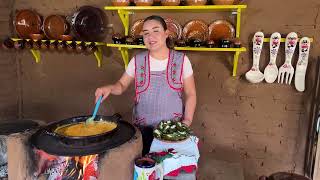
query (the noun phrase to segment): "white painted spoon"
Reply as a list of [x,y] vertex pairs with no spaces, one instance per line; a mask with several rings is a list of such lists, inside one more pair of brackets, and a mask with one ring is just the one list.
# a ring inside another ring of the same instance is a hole
[[295,87],[299,92],[303,92],[305,89],[305,77],[308,64],[308,60],[310,49],[310,39],[306,37],[302,37],[299,44],[299,56],[296,67],[295,82]]
[[249,82],[254,83],[258,83],[262,81],[263,81],[264,77],[263,73],[259,70],[259,62],[262,49],[263,45],[264,38],[264,34],[261,32],[256,32],[253,38],[253,65],[251,69],[245,75],[246,78]]
[[277,79],[278,75],[278,69],[276,65],[276,60],[278,52],[280,45],[281,38],[281,34],[277,32],[276,32],[272,34],[270,38],[270,60],[269,64],[266,67],[264,71],[264,77],[266,82],[268,83],[272,83]]

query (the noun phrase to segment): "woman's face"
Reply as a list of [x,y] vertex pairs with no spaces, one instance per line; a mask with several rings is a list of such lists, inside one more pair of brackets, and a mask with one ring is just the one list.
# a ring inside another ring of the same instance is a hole
[[143,37],[145,45],[149,50],[156,50],[160,49],[164,47],[167,47],[166,42],[168,35],[167,31],[165,30],[164,29],[160,22],[159,22],[155,20],[149,20],[143,23]]

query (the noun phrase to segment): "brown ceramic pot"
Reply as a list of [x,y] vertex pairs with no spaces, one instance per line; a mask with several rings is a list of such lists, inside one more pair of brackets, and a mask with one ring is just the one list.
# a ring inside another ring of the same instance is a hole
[[81,43],[76,45],[76,51],[77,53],[81,53],[85,51],[86,47],[86,46],[85,42],[81,42]]
[[53,41],[55,42],[50,43],[49,48],[51,50],[56,50],[59,43],[58,41]]
[[4,40],[2,44],[2,47],[5,49],[10,49],[14,48],[14,41],[12,39],[8,38]]
[[96,45],[93,41],[92,44],[91,42],[89,46],[87,46],[86,51],[88,53],[94,53],[97,49]]

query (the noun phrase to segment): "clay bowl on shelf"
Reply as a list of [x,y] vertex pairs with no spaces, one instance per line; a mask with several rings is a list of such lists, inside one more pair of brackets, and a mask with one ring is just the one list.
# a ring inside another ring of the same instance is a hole
[[24,48],[25,46],[25,40],[17,40],[19,41],[15,41],[14,44],[14,48],[18,50],[20,50]]
[[63,41],[70,41],[74,38],[70,35],[60,35],[60,38],[59,39]]
[[143,36],[136,36],[134,40],[135,42],[135,44],[140,45],[144,45],[144,43]]
[[161,5],[166,6],[178,6],[180,4],[180,0],[161,0]]
[[4,49],[10,49],[14,48],[14,41],[12,39],[8,38],[7,38],[3,41],[2,46]]
[[30,35],[30,39],[32,39],[34,41],[42,40],[44,37],[44,35],[42,34],[30,34],[29,37]]
[[41,32],[41,25],[42,23],[40,15],[38,14],[34,11],[26,9],[22,10],[20,10],[16,12],[16,15],[14,21],[15,31],[16,29],[17,35],[21,38],[25,39],[29,38],[29,36],[30,34],[39,33]]
[[191,47],[201,47],[203,43],[200,39],[189,39],[188,41],[188,45]]
[[152,1],[154,0],[134,0],[135,5],[138,6],[152,6],[154,2]]
[[186,44],[185,40],[180,39],[175,42],[178,47],[185,47],[186,45]]
[[207,0],[186,0],[187,5],[191,6],[195,6],[204,5],[207,3]]
[[209,40],[206,42],[206,46],[209,48],[214,48],[215,46],[215,41],[213,40]]
[[92,42],[87,46],[86,51],[88,53],[94,53],[97,49],[97,47],[95,43],[93,42]]
[[123,36],[121,34],[117,33],[112,35],[112,39],[115,45],[116,44],[124,44],[124,40],[125,41]]
[[216,5],[233,5],[235,2],[235,0],[212,0],[212,3]]
[[113,6],[129,6],[130,2],[130,0],[113,0],[111,1]]

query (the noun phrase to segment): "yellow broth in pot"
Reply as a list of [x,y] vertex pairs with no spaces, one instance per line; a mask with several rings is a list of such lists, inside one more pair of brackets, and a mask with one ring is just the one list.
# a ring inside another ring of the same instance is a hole
[[66,136],[77,136],[79,137],[92,136],[104,133],[111,131],[117,127],[117,124],[113,122],[103,121],[97,121],[99,122],[94,122],[86,124],[85,122],[78,123],[74,124],[70,124],[59,127],[55,130],[55,133]]

